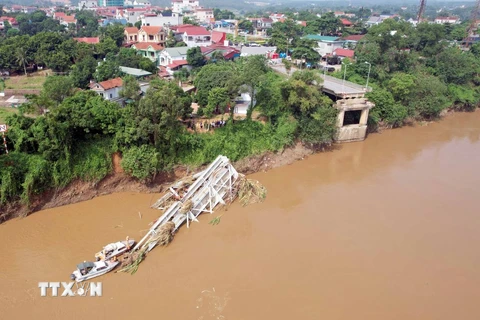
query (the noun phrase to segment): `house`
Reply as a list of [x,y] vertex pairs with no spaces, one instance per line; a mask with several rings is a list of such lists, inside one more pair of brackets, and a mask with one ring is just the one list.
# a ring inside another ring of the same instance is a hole
[[162,66],[166,67],[171,64],[175,61],[186,60],[187,58],[187,50],[191,48],[187,47],[174,47],[172,48],[166,48],[160,52],[159,57],[159,65]]
[[139,41],[144,42],[155,43],[159,44],[164,45],[165,39],[165,34],[163,28],[159,26],[142,26],[139,31],[138,33],[138,37]]
[[232,47],[220,45],[212,45],[214,46],[205,47],[201,47],[201,50],[203,55],[206,59],[207,60],[211,60],[214,53],[217,52],[221,52],[225,60],[230,61],[232,61],[237,58],[240,57],[241,52],[239,50]]
[[348,28],[353,26],[353,23],[347,19],[343,18],[339,20],[341,21],[341,22],[344,27]]
[[307,26],[307,22],[305,21],[296,21],[297,24],[302,26],[305,27]]
[[189,47],[195,47],[210,46],[212,43],[211,34],[208,30],[203,27],[188,25],[180,25],[182,26],[171,27],[175,34],[175,36],[178,41],[182,41]]
[[452,17],[448,16],[450,17],[439,17],[435,18],[434,23],[437,24],[458,24],[460,23],[460,19],[457,17]]
[[54,19],[59,21],[61,25],[67,26],[67,28],[69,24],[76,24],[77,20],[76,21],[75,15],[68,15],[63,12],[55,12],[53,17]]
[[214,14],[213,9],[197,8],[194,11],[194,16],[197,21],[202,22],[209,23],[214,22]]
[[121,90],[123,85],[123,81],[120,77],[108,80],[97,83],[94,82],[90,84],[90,89],[103,97],[104,99],[109,100],[115,100],[119,98],[120,96],[119,94]]
[[343,59],[343,58],[347,58],[352,59],[354,58],[354,50],[339,48],[338,48],[333,51],[333,55],[339,57]]
[[344,47],[351,48],[355,48],[355,47],[359,41],[365,37],[365,35],[351,35],[343,38],[342,38],[345,42],[345,43]]
[[343,16],[345,16],[345,12],[341,11],[335,11],[334,13],[335,17],[338,17],[336,18]]
[[340,39],[339,37],[331,36],[309,35],[305,36],[306,39],[317,41],[317,48],[313,48],[323,57],[330,55],[332,55],[335,50],[340,48],[344,48],[345,40]]
[[122,73],[132,76],[138,79],[141,78],[147,77],[151,75],[152,75],[152,73],[145,70],[121,66],[119,68]]
[[226,34],[225,32],[213,31],[211,33],[212,44],[218,44],[223,45],[225,42],[226,38]]
[[160,45],[155,43],[143,42],[139,42],[134,44],[130,47],[136,50],[138,54],[142,55],[144,57],[148,58],[158,66],[159,62],[160,53],[164,48]]
[[268,29],[272,28],[272,26],[273,20],[269,18],[249,18],[247,19],[251,21],[253,25],[254,30],[254,34],[259,34],[266,35]]
[[85,37],[81,38],[72,38],[78,42],[81,42],[89,44],[96,44],[100,43],[100,41],[99,37]]
[[124,42],[127,43],[133,43],[138,42],[138,37],[139,29],[138,29],[135,27],[125,27],[124,32]]
[[277,47],[252,47],[242,46],[240,56],[245,56],[262,55],[266,57],[277,50]]
[[396,15],[382,15],[378,16],[371,16],[365,23],[366,27],[371,27],[369,26],[377,25],[383,22],[384,20],[389,19],[396,17]]
[[5,22],[7,22],[9,23],[11,27],[15,28],[18,26],[18,22],[17,21],[14,17],[2,16],[0,18],[0,30],[4,29],[4,28],[6,24]]
[[279,22],[280,20],[284,20],[286,18],[284,14],[280,14],[276,13],[277,14],[272,14],[268,17],[272,20],[272,23]]

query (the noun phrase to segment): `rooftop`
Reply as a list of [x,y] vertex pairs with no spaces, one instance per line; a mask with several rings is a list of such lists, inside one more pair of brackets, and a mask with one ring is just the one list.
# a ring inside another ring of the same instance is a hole
[[[119,77],[116,78],[100,82],[97,84],[99,85],[105,90],[113,89],[114,88],[118,87],[122,87],[123,83],[123,80]],[[94,83],[93,85],[95,85]]]
[[153,73],[140,69],[133,68],[121,66],[119,68],[121,72],[125,73],[126,74],[131,75],[135,77],[141,77],[150,75]]
[[328,36],[312,35],[308,35],[303,38],[305,38],[310,40],[321,41],[327,42],[331,42],[339,40],[339,37],[332,36]]
[[155,43],[145,42],[139,42],[134,44],[131,46],[136,48],[134,49],[141,50],[146,50],[150,47],[156,51],[160,51],[164,48],[160,45]]
[[158,34],[162,29],[162,27],[160,26],[142,26],[141,29],[142,30],[148,34]]
[[164,51],[168,53],[171,57],[177,57],[181,56],[186,55],[189,48],[189,47],[184,46],[186,47],[179,47],[165,48]]
[[75,41],[91,44],[98,44],[100,41],[99,37],[84,37],[82,38],[74,38]]

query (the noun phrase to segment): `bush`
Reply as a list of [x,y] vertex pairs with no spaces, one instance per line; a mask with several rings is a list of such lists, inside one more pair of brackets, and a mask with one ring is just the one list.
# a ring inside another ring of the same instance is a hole
[[123,158],[121,162],[121,166],[126,172],[132,176],[142,180],[146,180],[150,177],[152,177],[156,174],[159,163],[159,155],[153,146],[147,145],[143,145],[139,147],[133,146],[126,150],[123,154]]

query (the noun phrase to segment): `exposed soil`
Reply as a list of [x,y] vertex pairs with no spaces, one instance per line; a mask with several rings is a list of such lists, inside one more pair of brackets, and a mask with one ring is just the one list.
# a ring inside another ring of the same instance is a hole
[[[63,189],[54,189],[40,195],[36,195],[31,198],[30,206],[24,205],[19,202],[10,203],[0,208],[0,223],[16,217],[25,217],[33,212],[88,200],[98,196],[105,195],[117,192],[132,192],[155,193],[162,192],[166,186],[170,185],[172,182],[192,173],[186,166],[177,166],[172,172],[168,172],[157,174],[153,180],[147,183],[140,181],[125,174],[120,165],[121,157],[120,153],[115,153],[112,158],[113,173],[109,175],[97,183],[76,180]],[[260,171],[265,171],[277,167],[290,164],[298,160],[302,160],[306,157],[318,151],[324,151],[328,149],[311,149],[299,143],[293,146],[276,153],[270,152],[240,160],[233,164],[237,171],[244,174],[248,174]],[[196,170],[200,170],[205,167],[201,167]]]

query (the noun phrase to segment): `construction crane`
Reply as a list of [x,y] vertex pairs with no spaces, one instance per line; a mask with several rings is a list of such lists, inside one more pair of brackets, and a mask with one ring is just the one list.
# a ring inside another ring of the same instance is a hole
[[464,39],[464,43],[466,47],[468,47],[470,43],[469,42],[469,37],[473,36],[475,31],[477,30],[477,20],[478,14],[480,7],[480,0],[477,0],[476,3],[475,7],[471,14],[470,20],[470,24],[467,30],[467,38]]
[[418,23],[420,23],[424,14],[426,6],[426,0],[421,0],[420,3],[420,7],[418,12],[417,19]]

